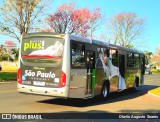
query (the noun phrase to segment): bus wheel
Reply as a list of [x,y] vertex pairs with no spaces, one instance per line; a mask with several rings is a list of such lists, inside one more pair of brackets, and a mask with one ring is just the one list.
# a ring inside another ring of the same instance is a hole
[[102,86],[102,89],[101,94],[102,98],[107,98],[109,93],[109,81],[105,82],[104,82]]
[[139,87],[139,77],[136,77],[135,82],[135,87]]

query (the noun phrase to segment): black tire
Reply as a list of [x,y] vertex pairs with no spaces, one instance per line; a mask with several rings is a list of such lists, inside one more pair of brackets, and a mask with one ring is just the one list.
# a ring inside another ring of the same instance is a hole
[[136,77],[135,82],[135,87],[139,87],[139,77]]
[[102,85],[101,98],[105,99],[108,98],[110,85],[109,86],[109,81],[104,81],[103,85]]

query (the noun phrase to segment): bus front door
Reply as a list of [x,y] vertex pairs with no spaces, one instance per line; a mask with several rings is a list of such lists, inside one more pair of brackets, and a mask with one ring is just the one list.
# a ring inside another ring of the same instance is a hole
[[93,97],[94,93],[94,89],[95,79],[95,52],[93,51],[86,51],[86,57],[87,71],[87,75],[86,88],[85,97]]

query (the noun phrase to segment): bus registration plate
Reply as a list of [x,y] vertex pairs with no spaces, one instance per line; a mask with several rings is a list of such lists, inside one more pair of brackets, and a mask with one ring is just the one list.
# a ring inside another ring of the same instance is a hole
[[35,81],[33,81],[33,84],[39,86],[45,86],[45,82]]

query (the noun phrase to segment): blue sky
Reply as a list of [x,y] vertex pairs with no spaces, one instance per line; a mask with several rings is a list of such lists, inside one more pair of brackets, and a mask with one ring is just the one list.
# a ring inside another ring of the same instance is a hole
[[[105,14],[107,18],[111,17],[116,14],[122,12],[132,12],[136,13],[139,18],[145,18],[146,20],[146,29],[144,37],[145,45],[145,47],[141,48],[141,50],[145,50],[155,52],[155,48],[159,45],[160,46],[160,6],[160,0],[75,0],[79,8],[86,7],[87,7],[91,9],[96,8],[101,8],[102,15],[103,14]],[[71,0],[51,0],[51,4],[50,5],[52,9],[51,8],[51,13],[53,13],[55,9],[53,8],[57,8],[60,5],[65,2],[66,3],[70,1]],[[4,41],[9,39],[12,40],[14,40],[2,35],[0,39],[0,44],[4,43]],[[0,0],[1,1],[3,0]]]

